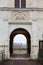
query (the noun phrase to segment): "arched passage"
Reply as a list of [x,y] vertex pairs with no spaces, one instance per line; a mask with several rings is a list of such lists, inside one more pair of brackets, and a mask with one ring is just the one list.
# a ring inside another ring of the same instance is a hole
[[27,52],[30,56],[31,48],[31,39],[30,41],[31,38],[30,33],[26,30],[22,28],[18,28],[14,30],[13,30],[11,34],[10,35],[10,57],[12,55],[13,51],[13,38],[18,34],[22,34],[26,37],[27,41]]
[[21,55],[27,57],[24,55],[27,55],[27,41],[26,37],[22,34],[17,34],[13,39],[13,52],[12,56],[17,55],[14,57],[18,57],[16,56],[20,57]]

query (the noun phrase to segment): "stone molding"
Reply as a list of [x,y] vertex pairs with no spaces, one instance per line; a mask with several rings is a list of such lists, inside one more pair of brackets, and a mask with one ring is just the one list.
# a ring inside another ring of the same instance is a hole
[[19,11],[17,10],[21,11],[19,10],[26,11],[43,11],[43,8],[33,8],[35,7],[31,8],[20,8],[8,7],[0,7],[0,11]]
[[8,47],[8,45],[0,45],[0,47]]
[[32,22],[22,22],[24,23],[20,22],[9,22],[9,24],[13,24],[20,25],[32,25]]

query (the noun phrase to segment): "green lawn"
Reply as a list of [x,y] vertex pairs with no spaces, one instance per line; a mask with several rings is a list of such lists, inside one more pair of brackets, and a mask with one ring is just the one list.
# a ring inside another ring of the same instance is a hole
[[15,48],[12,50],[26,50],[26,48]]

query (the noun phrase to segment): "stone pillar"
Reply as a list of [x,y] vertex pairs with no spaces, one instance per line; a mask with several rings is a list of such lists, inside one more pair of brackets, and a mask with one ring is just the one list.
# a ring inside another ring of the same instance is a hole
[[0,46],[0,51],[4,50],[5,55],[5,59],[8,59],[9,57],[9,38],[8,25],[8,16],[7,11],[2,12],[4,11],[1,12],[0,10],[0,44],[1,48]]
[[38,55],[38,50],[39,46],[38,35],[38,22],[35,22],[35,20],[32,24],[32,57],[33,59],[37,59]]
[[38,14],[38,13],[34,11],[33,13],[32,24],[32,36],[31,49],[31,55],[32,59],[37,59],[38,57],[39,44],[39,38],[38,35],[39,37],[38,32],[39,28],[38,23],[38,16],[37,18]]

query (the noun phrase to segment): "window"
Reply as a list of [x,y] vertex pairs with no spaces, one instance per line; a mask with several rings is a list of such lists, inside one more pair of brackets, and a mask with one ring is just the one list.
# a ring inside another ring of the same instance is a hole
[[39,50],[43,49],[43,41],[39,41]]
[[15,8],[19,8],[19,0],[15,0]]
[[21,8],[26,8],[26,0],[21,0]]
[[15,8],[26,8],[26,0],[15,0]]

